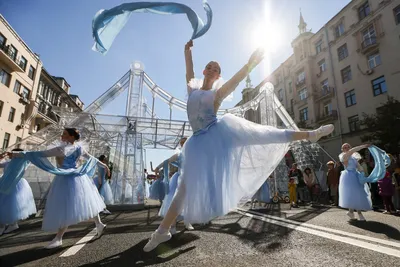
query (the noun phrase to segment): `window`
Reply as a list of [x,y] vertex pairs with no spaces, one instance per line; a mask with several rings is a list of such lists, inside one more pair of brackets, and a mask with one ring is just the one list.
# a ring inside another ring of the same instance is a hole
[[22,86],[20,82],[17,80],[16,79],[13,91],[14,93],[19,94],[21,86]]
[[9,145],[10,135],[9,133],[5,133],[4,136],[2,149],[5,150]]
[[353,89],[349,91],[344,94],[346,103],[346,107],[348,107],[352,106],[356,104],[356,99],[355,90]]
[[283,89],[280,89],[278,92],[278,97],[280,101],[283,101],[284,96],[283,95]]
[[303,88],[305,89],[300,90],[298,94],[299,94],[299,99],[302,100],[306,99],[307,97],[307,88]]
[[370,8],[368,1],[366,2],[361,6],[358,9],[359,20],[362,20],[363,19],[370,14],[371,11]]
[[[395,7],[393,11],[394,13],[395,21],[396,25],[399,25],[400,23],[400,5],[398,6],[396,8]],[[1,42],[1,36],[0,38],[0,44]]]
[[351,68],[352,67],[348,66],[347,67],[341,70],[342,82],[343,84],[347,82],[348,81],[352,80],[352,77]]
[[324,114],[322,115],[327,116],[332,114],[332,104],[330,103],[325,105],[324,104],[324,108],[323,110]]
[[289,88],[289,93],[292,93],[293,92],[292,83],[293,82],[289,82],[288,86]]
[[21,94],[21,96],[24,98],[29,99],[30,95],[30,90],[25,87],[24,86]]
[[15,110],[16,112],[15,108],[11,107],[10,110],[9,114],[8,119],[9,122],[13,122],[14,120],[15,114]]
[[354,116],[348,117],[349,128],[350,132],[352,132],[356,131],[360,129],[359,120],[358,114]]
[[321,88],[323,92],[327,92],[329,89],[328,79],[325,79],[325,80],[321,82]]
[[387,92],[386,82],[385,81],[385,77],[383,76],[380,77],[372,81],[373,92],[374,96],[376,96]]
[[322,52],[322,40],[319,41],[315,44],[316,54],[318,54]]
[[26,57],[25,59],[22,55],[19,63],[19,65],[24,71],[26,70],[27,62]]
[[12,45],[10,45],[8,49],[8,53],[9,57],[13,59],[15,61],[16,59],[18,50]]
[[5,46],[6,40],[5,36],[0,33],[0,49],[1,49]]
[[35,69],[31,64],[30,66],[28,75],[30,79],[31,78],[33,81],[35,74]]
[[1,117],[4,105],[4,102],[2,101],[0,101],[0,117]]
[[0,82],[8,87],[9,87],[10,82],[11,78],[11,75],[4,70],[2,69],[0,69]]
[[346,58],[347,56],[348,58],[348,53],[347,44],[346,44],[342,45],[342,46],[338,48],[337,53],[338,51],[338,55],[339,61],[340,61]]
[[21,142],[22,140],[22,138],[21,137],[17,137],[16,140],[16,142],[17,144]]
[[307,121],[308,119],[308,109],[307,107],[305,108],[300,110],[300,120],[303,121]]
[[324,58],[323,60],[322,60],[318,63],[320,72],[321,73],[325,71],[326,71],[326,63]]
[[304,81],[305,79],[305,72],[304,71],[300,73],[299,72],[297,82],[300,83]]
[[375,54],[370,55],[367,57],[368,61],[369,68],[372,69],[380,65],[381,65],[381,58],[379,53],[375,53]]
[[363,31],[362,30],[362,34],[363,38],[362,47],[365,48],[373,44],[376,44],[376,33],[373,25],[370,25],[368,28]]
[[335,29],[335,37],[338,38],[344,34],[344,32],[345,32],[343,23],[342,22],[336,26]]

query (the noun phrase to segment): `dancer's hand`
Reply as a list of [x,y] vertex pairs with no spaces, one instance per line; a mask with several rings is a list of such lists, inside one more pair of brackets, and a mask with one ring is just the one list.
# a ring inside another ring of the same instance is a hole
[[190,51],[191,49],[192,46],[193,48],[193,40],[190,40],[190,41],[186,43],[185,47],[185,51]]
[[371,147],[373,145],[371,144],[368,143],[368,144],[363,145],[367,148]]
[[253,53],[250,58],[248,62],[249,69],[250,71],[255,67],[263,60],[264,56],[264,50],[261,48],[260,48],[253,52]]
[[154,172],[157,176],[159,173],[159,168],[157,167],[154,171]]

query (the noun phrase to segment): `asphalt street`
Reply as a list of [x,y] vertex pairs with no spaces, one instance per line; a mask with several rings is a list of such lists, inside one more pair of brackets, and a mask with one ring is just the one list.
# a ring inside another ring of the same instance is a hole
[[[269,205],[264,208],[248,211],[248,206],[212,221],[212,223],[204,226],[196,225],[194,231],[182,231],[166,243],[159,246],[153,253],[143,253],[142,249],[151,233],[157,228],[160,219],[157,215],[157,207],[136,212],[114,212],[110,215],[102,217],[107,226],[102,238],[92,237],[90,233],[94,227],[94,223],[87,222],[71,227],[64,237],[63,248],[48,251],[43,248],[55,235],[41,231],[41,218],[33,218],[20,223],[20,229],[12,233],[0,237],[0,266],[141,266],[315,266],[400,266],[400,216],[384,215],[379,212],[365,212],[366,222],[349,221],[345,210],[328,207],[306,207],[291,210],[285,205]],[[177,228],[183,230],[183,224]]]

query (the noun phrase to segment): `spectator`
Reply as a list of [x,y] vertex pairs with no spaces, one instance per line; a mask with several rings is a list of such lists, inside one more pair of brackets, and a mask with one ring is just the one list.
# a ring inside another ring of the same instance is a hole
[[315,199],[314,195],[314,189],[317,183],[316,180],[315,176],[311,170],[311,169],[307,167],[304,171],[304,176],[303,176],[305,184],[306,184],[310,198],[310,199],[312,203]]
[[298,207],[296,203],[297,201],[297,194],[296,187],[295,178],[289,178],[288,188],[289,194],[289,198],[291,207],[296,208]]
[[390,171],[387,171],[385,177],[382,179],[378,181],[379,193],[383,200],[385,209],[384,214],[393,213],[391,214],[395,213],[395,209],[392,200],[392,198],[394,194],[394,186],[392,182],[392,178],[389,172]]
[[392,178],[395,189],[393,200],[395,208],[397,211],[398,213],[400,209],[400,168],[395,168],[394,173],[393,172]]
[[298,198],[298,202],[304,202],[305,198],[304,196],[305,194],[306,185],[303,179],[303,175],[300,169],[298,169],[297,164],[298,163],[294,163],[293,162],[292,167],[289,171],[289,175],[288,173],[289,179],[292,178],[293,178],[294,182],[296,185],[296,190]]
[[337,206],[338,206],[338,198],[339,200],[338,193],[339,177],[340,175],[338,171],[338,168],[334,168],[334,163],[333,161],[329,161],[327,164],[328,169],[327,176],[327,182],[330,193],[330,197],[332,198],[332,205]]

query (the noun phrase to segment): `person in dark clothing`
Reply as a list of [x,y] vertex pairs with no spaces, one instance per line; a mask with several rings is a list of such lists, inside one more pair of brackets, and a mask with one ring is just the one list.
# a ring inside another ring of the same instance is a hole
[[298,169],[297,163],[293,163],[292,166],[292,168],[290,169],[288,174],[289,178],[295,178],[295,181],[297,181],[297,189],[296,189],[298,197],[298,201],[299,203],[305,201],[305,195],[306,185],[303,178],[303,175],[300,169]]

